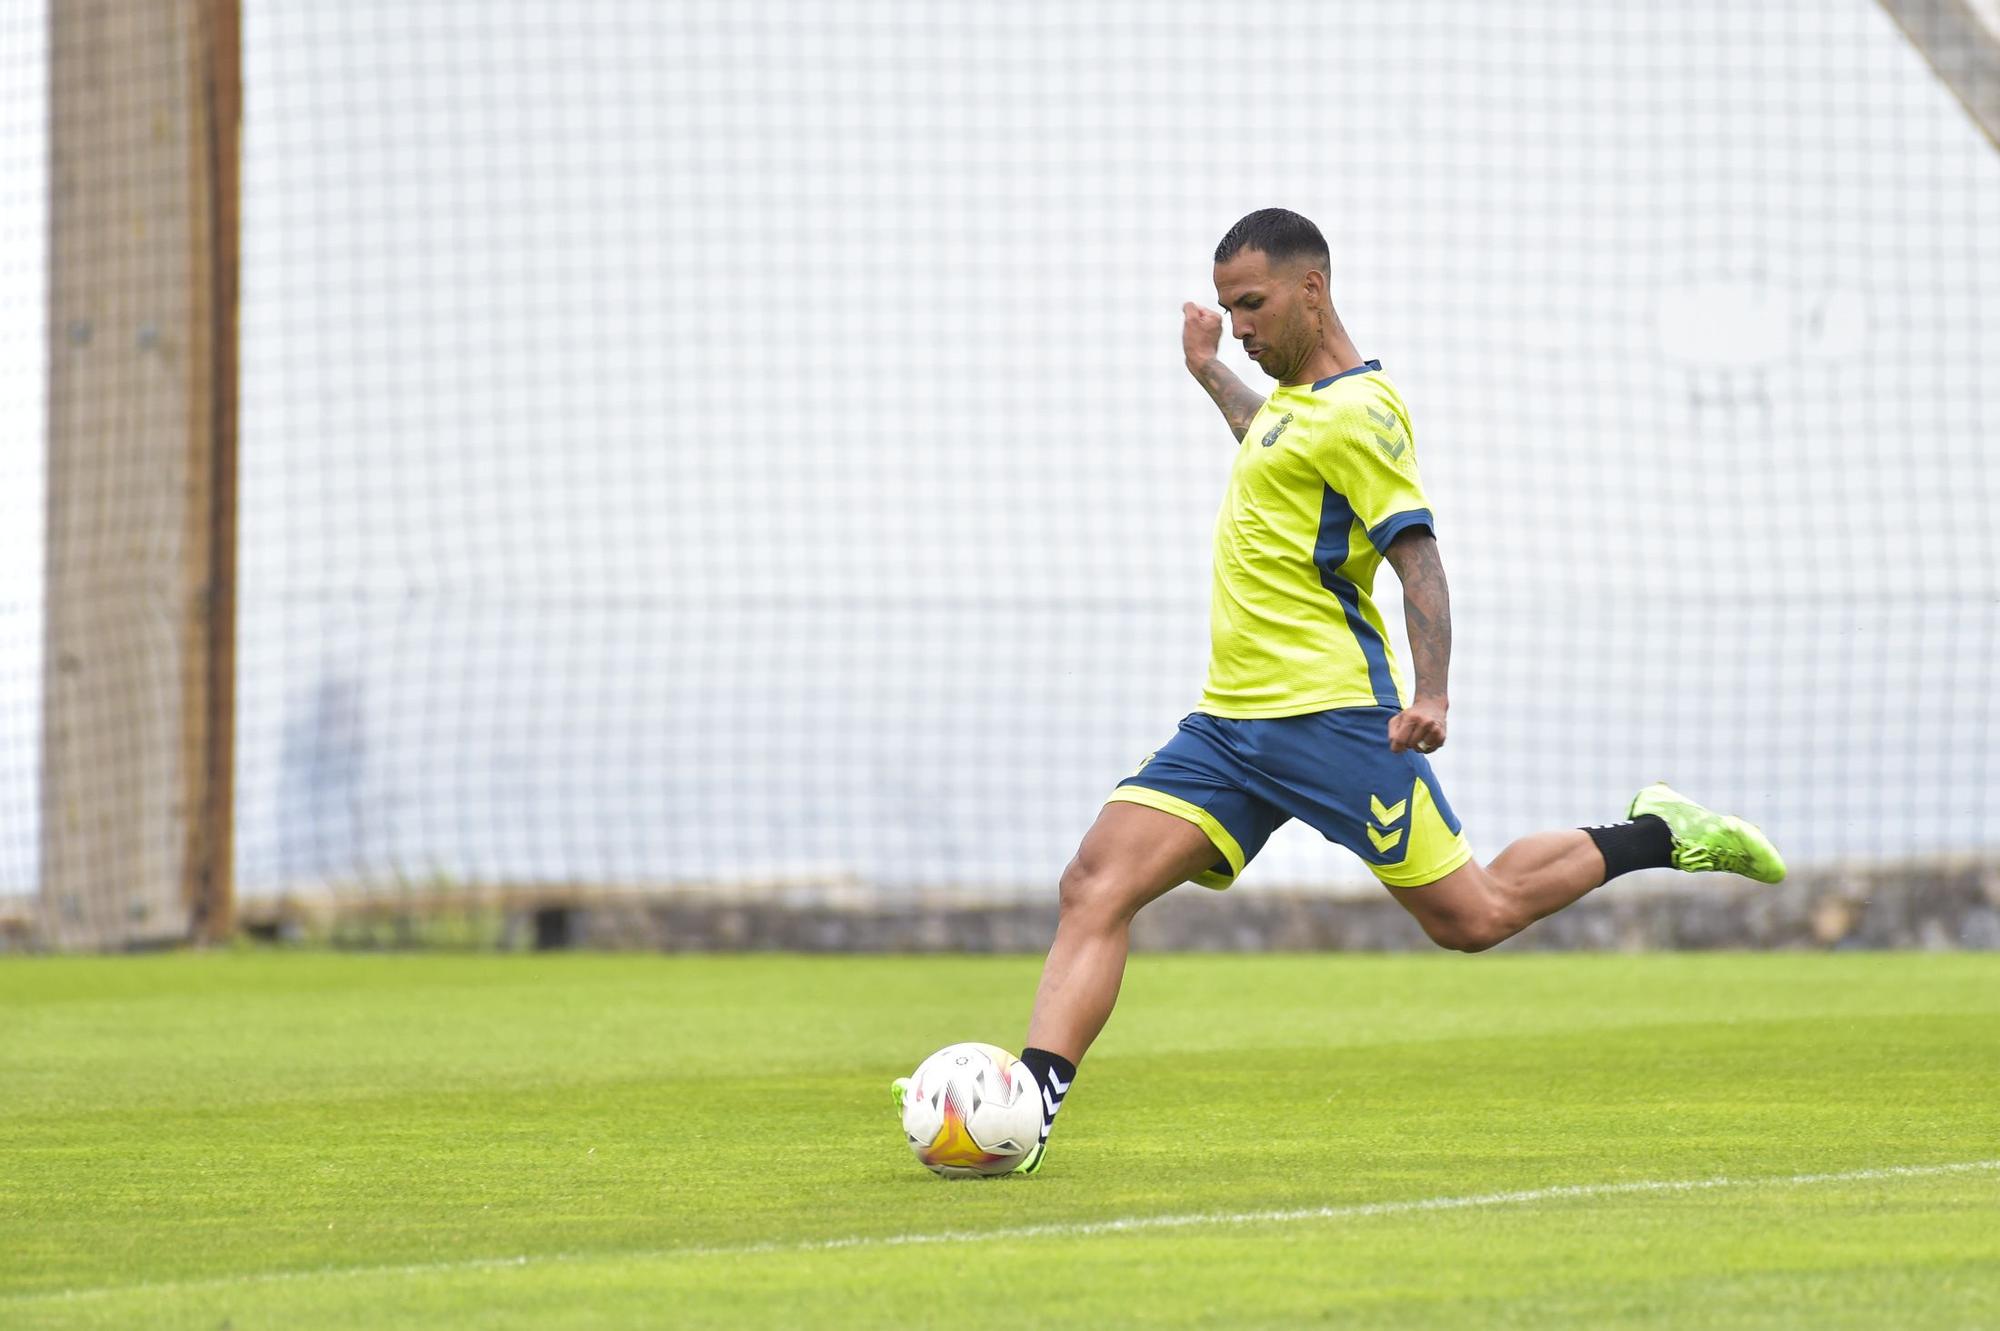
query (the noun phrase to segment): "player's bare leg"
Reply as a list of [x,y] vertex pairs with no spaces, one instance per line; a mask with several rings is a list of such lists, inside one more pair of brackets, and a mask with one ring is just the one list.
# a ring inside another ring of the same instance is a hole
[[1173,814],[1118,800],[1105,805],[1060,879],[1059,926],[1038,987],[1022,1061],[1035,1077],[1044,1101],[1041,1140],[1015,1172],[1032,1174],[1041,1166],[1050,1129],[1083,1055],[1105,1025],[1117,998],[1128,953],[1130,921],[1143,906],[1217,863],[1224,857],[1201,829]]
[[1418,888],[1390,888],[1392,894],[1441,947],[1472,952],[1492,947],[1536,921],[1567,906],[1606,881],[1605,859],[1586,831],[1572,829],[1534,834],[1512,843],[1487,866],[1471,861],[1436,882]]
[[1735,816],[1708,809],[1658,783],[1639,792],[1627,809],[1628,822],[1605,827],[1538,833],[1512,843],[1486,867],[1470,862],[1428,886],[1391,891],[1434,941],[1445,947],[1468,952],[1484,951],[1577,900],[1612,877],[1638,868],[1671,867],[1690,872],[1730,871],[1764,882],[1778,882],[1786,875],[1783,859],[1759,829]]
[[1028,1033],[1028,1046],[1052,1051],[1075,1064],[1101,1031],[1115,1003],[1127,957],[1131,921],[1141,907],[1222,860],[1222,855],[1201,829],[1179,817],[1148,807],[1120,801],[1105,805],[1060,879],[1060,923],[1038,987]]

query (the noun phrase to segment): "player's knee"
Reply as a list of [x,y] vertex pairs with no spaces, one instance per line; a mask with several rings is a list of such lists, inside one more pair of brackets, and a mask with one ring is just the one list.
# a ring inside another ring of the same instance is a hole
[[1497,903],[1481,902],[1452,912],[1425,916],[1422,921],[1426,933],[1440,947],[1466,953],[1475,953],[1487,950],[1517,933],[1522,925]]
[[1111,867],[1086,861],[1080,856],[1069,863],[1059,881],[1059,907],[1062,918],[1083,923],[1095,922],[1109,924],[1129,918],[1136,910],[1131,904],[1134,895],[1126,878]]
[[1500,930],[1454,923],[1448,926],[1431,928],[1428,932],[1433,941],[1443,948],[1469,954],[1482,952],[1493,947],[1510,935]]

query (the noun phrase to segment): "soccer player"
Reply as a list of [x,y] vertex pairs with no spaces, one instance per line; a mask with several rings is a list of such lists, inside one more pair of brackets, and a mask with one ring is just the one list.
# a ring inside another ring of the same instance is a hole
[[[1023,1057],[1044,1092],[1041,1141],[1016,1172],[1039,1168],[1054,1117],[1084,1055],[1112,1012],[1125,964],[1130,923],[1140,908],[1185,881],[1227,889],[1278,826],[1294,817],[1356,853],[1438,945],[1465,952],[1486,950],[1624,872],[1653,867],[1735,872],[1768,883],[1784,877],[1782,858],[1755,826],[1697,805],[1661,783],[1639,791],[1617,824],[1538,833],[1515,841],[1485,866],[1477,862],[1426,756],[1446,743],[1451,629],[1448,590],[1406,406],[1379,363],[1361,358],[1329,299],[1329,250],[1314,223],[1286,209],[1262,209],[1239,220],[1215,249],[1213,279],[1233,335],[1277,387],[1264,398],[1217,360],[1222,317],[1189,302],[1182,309],[1185,364],[1220,409],[1239,445],[1214,534],[1210,669],[1201,703],[1166,744],[1116,787],[1060,879],[1060,923],[1039,984]],[[1415,689],[1405,693],[1371,589],[1385,559],[1401,580]]]

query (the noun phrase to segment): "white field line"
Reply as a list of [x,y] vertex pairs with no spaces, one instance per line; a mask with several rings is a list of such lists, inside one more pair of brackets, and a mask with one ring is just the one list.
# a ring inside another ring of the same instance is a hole
[[816,1240],[579,1253],[550,1253],[420,1264],[312,1268],[178,1281],[143,1283],[0,1296],[0,1305],[83,1299],[126,1294],[163,1294],[305,1280],[382,1276],[413,1276],[519,1268],[597,1260],[729,1257],[1091,1236],[1156,1230],[1260,1225],[1352,1219],[1645,1194],[1687,1193],[1731,1188],[1793,1187],[2000,1172],[2000,1159],[1934,1165],[1890,1166],[1858,1170],[1770,1177],[1719,1177],[1558,1186],[1537,1189],[1280,1210],[1172,1214],[997,1228],[883,1235],[859,1235]]

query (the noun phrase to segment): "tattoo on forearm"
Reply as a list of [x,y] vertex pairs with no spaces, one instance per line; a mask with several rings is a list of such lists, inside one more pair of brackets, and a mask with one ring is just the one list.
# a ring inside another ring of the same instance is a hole
[[1197,378],[1222,412],[1234,436],[1242,441],[1251,421],[1264,404],[1265,399],[1247,386],[1219,361],[1212,361],[1197,372]]
[[1452,634],[1448,585],[1435,539],[1427,532],[1411,531],[1393,542],[1387,554],[1404,587],[1405,618],[1418,695],[1447,696]]

